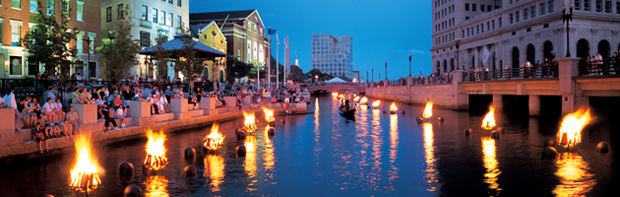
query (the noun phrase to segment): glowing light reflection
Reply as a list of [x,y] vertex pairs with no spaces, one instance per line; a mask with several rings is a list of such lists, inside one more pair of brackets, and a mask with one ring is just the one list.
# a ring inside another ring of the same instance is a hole
[[482,143],[483,159],[484,166],[487,170],[484,176],[485,178],[484,182],[489,184],[488,188],[494,190],[501,191],[501,188],[499,188],[499,184],[497,183],[498,177],[501,173],[498,167],[498,162],[496,158],[496,151],[495,140],[490,137],[482,137],[481,139]]
[[[248,178],[252,179],[256,176],[257,168],[256,162],[256,158],[257,140],[255,136],[249,135],[251,136],[247,136],[244,142],[244,146],[246,147],[246,155],[244,161],[244,169],[248,175]],[[249,186],[252,184],[251,182]]]
[[205,166],[204,177],[208,178],[208,184],[210,181],[211,188],[211,192],[218,192],[222,190],[221,186],[224,181],[224,168],[225,170],[224,158],[219,155],[209,154],[205,156],[204,162]]
[[425,151],[425,161],[427,166],[426,171],[425,178],[429,179],[427,181],[428,185],[432,188],[427,189],[427,191],[437,191],[437,187],[433,185],[438,182],[437,178],[438,172],[436,168],[436,163],[435,165],[436,159],[434,153],[435,146],[434,145],[434,134],[432,124],[428,122],[424,122],[422,126],[423,126],[424,149]]
[[398,117],[396,114],[392,114],[391,116],[390,114],[390,131],[389,135],[390,143],[390,152],[389,156],[390,160],[389,160],[391,168],[390,169],[388,173],[389,177],[389,180],[392,181],[397,178],[399,177],[398,174],[398,169],[395,164],[398,156],[399,135],[398,126]]
[[554,188],[553,193],[557,196],[563,197],[574,196],[586,196],[586,193],[590,191],[597,182],[594,178],[594,174],[588,172],[589,168],[589,164],[585,161],[583,159],[579,154],[571,152],[565,152],[561,153],[556,162],[556,166],[558,169],[555,174],[560,180],[560,184]]
[[145,197],[165,197],[169,196],[167,189],[166,189],[168,185],[168,181],[164,176],[158,175],[154,175],[148,177],[144,184],[145,184],[146,188],[144,194]]

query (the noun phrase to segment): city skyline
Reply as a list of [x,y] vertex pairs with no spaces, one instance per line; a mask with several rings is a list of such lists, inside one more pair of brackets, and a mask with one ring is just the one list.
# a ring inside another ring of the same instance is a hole
[[[385,71],[384,62],[388,61],[388,78],[393,79],[408,76],[406,72],[395,72],[409,69],[408,55],[412,53],[412,75],[419,75],[421,70],[427,76],[431,71],[432,65],[430,47],[431,49],[431,2],[415,2],[395,1],[391,3],[378,3],[371,1],[347,1],[329,2],[325,1],[295,2],[272,0],[254,3],[245,1],[225,1],[205,2],[190,0],[190,13],[257,9],[267,28],[277,30],[281,45],[279,62],[284,63],[284,48],[283,41],[285,36],[289,35],[291,50],[291,56],[297,56],[301,68],[308,72],[311,68],[312,55],[311,34],[349,35],[355,40],[356,57],[354,61],[353,70],[360,71],[360,77],[366,77],[365,71],[374,67],[375,80],[377,80],[379,73],[383,73],[383,79]],[[272,56],[276,58],[276,38],[272,34]],[[419,19],[407,24],[408,19]],[[321,6],[329,3],[329,7]],[[424,30],[419,31],[420,27]]]

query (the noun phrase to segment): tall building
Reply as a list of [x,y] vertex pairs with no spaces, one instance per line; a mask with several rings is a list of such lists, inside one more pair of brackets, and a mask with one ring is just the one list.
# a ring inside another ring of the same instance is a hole
[[263,65],[267,65],[270,55],[270,41],[265,33],[265,26],[257,10],[244,10],[242,11],[210,12],[204,13],[193,13],[189,15],[190,25],[206,25],[212,22],[215,22],[225,37],[227,42],[227,49],[226,53],[230,56],[238,58],[241,61]]
[[[24,37],[36,24],[35,22],[30,20],[40,10],[47,14],[52,14],[56,16],[58,20],[66,14],[69,28],[77,28],[79,32],[75,40],[70,42],[69,48],[77,47],[78,53],[77,58],[73,60],[74,64],[71,69],[71,74],[80,72],[82,76],[96,77],[101,75],[97,72],[99,55],[93,49],[100,45],[101,36],[98,36],[100,31],[100,0],[94,0],[88,1],[66,0],[5,0],[0,2],[0,66],[0,77],[5,78],[20,78],[29,76],[31,77],[44,70],[43,64],[36,65],[35,60],[29,59],[24,47],[19,44],[19,39]],[[93,41],[90,45],[85,41],[89,39]],[[40,7],[37,2],[41,3]]]
[[[117,27],[117,22],[125,17],[130,17],[134,25],[131,31],[133,38],[140,40],[140,46],[144,48],[149,47],[156,44],[155,37],[166,36],[170,41],[177,34],[182,32],[181,29],[188,29],[187,23],[189,20],[189,0],[101,0],[101,4],[100,8],[101,12],[101,35],[107,37],[109,31],[116,31]],[[145,55],[140,55],[140,65],[132,68],[129,73],[133,75],[138,75],[156,78],[152,63],[148,63]],[[124,9],[129,9],[131,16],[124,16]],[[168,76],[174,76],[172,69],[169,69]],[[106,72],[103,67],[101,72]]]
[[312,68],[320,70],[322,72],[333,74],[335,76],[344,76],[348,78],[353,78],[353,55],[352,40],[350,36],[332,36],[328,34],[312,34]]
[[[563,1],[555,0],[433,0],[432,6],[433,30],[433,45],[431,49],[433,62],[433,73],[440,73],[457,69],[466,69],[484,66],[490,70],[503,69],[505,64],[510,68],[518,68],[521,62],[529,61],[530,63],[543,62],[545,58],[560,58],[565,57],[568,45],[570,50],[571,57],[579,57],[592,56],[599,51],[603,57],[607,58],[620,48],[620,30],[620,1],[602,0],[571,0],[574,6],[573,19],[570,23],[570,39],[567,46],[566,24],[562,20],[562,7],[567,7]],[[489,56],[486,62],[483,61],[485,47],[489,52]],[[457,52],[455,39],[460,39],[460,46]]]
[[[227,41],[221,30],[214,21],[213,21],[205,25],[194,25],[190,26],[191,35],[201,43],[213,48],[223,53],[226,53],[227,45]],[[227,79],[225,78],[226,66],[226,57],[216,57],[214,62],[210,60],[202,62],[205,64],[205,68],[203,76],[208,80],[212,81],[223,82]]]

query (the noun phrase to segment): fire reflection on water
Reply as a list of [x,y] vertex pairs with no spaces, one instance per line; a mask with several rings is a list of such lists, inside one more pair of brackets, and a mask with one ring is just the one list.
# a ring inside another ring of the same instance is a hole
[[399,137],[398,124],[398,117],[396,114],[392,114],[391,116],[390,114],[390,131],[389,135],[390,143],[390,152],[389,156],[390,160],[389,160],[391,168],[388,173],[389,177],[389,180],[392,181],[397,178],[398,178],[398,169],[396,165],[395,165],[398,154]]
[[423,144],[425,152],[425,159],[427,167],[425,171],[426,172],[425,176],[428,180],[427,181],[428,185],[432,187],[426,190],[428,191],[437,191],[437,187],[433,186],[438,182],[437,177],[438,173],[436,167],[436,163],[435,165],[436,160],[434,152],[435,151],[434,140],[434,134],[433,130],[432,123],[426,122],[422,124],[423,128],[423,132],[424,144]]
[[208,178],[208,181],[210,181],[211,188],[211,192],[217,192],[221,191],[221,186],[224,180],[224,170],[225,168],[224,159],[221,155],[207,154],[204,160],[205,166],[204,177]]
[[169,196],[167,189],[166,189],[168,185],[168,181],[164,176],[158,175],[152,175],[154,176],[149,176],[145,182],[146,190],[145,188],[144,196],[147,197],[165,197]]
[[589,163],[583,160],[583,159],[579,154],[571,152],[565,152],[560,154],[556,162],[557,170],[555,174],[560,180],[560,184],[554,188],[553,193],[557,196],[585,196],[586,193],[590,191],[597,182],[594,178],[594,174],[588,172],[589,168]]
[[264,138],[263,160],[263,163],[265,171],[268,172],[274,169],[275,163],[274,159],[275,157],[274,153],[275,147],[274,148],[273,143],[270,139],[268,133],[269,127],[268,125],[265,129],[264,135],[263,140]]
[[[248,179],[252,179],[256,177],[257,173],[257,163],[256,165],[257,156],[256,152],[257,148],[257,139],[255,136],[249,135],[251,136],[247,136],[244,142],[244,146],[246,147],[246,155],[244,159],[244,169],[248,176]],[[255,190],[257,188],[252,187],[256,181],[251,181],[248,185],[248,190],[251,191]]]
[[501,173],[498,167],[498,162],[496,158],[496,149],[495,140],[490,137],[481,137],[482,144],[483,160],[483,166],[487,169],[484,175],[485,179],[484,180],[485,183],[489,184],[488,188],[492,190],[500,191],[502,190],[497,182],[498,177]]

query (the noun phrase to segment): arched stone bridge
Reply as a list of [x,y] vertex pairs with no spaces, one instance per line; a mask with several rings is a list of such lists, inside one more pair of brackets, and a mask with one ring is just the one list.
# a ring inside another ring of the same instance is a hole
[[362,85],[354,84],[356,85],[335,84],[331,85],[315,86],[308,86],[306,87],[310,93],[313,93],[319,91],[335,92],[344,91],[351,91],[359,93],[365,93],[365,87]]

